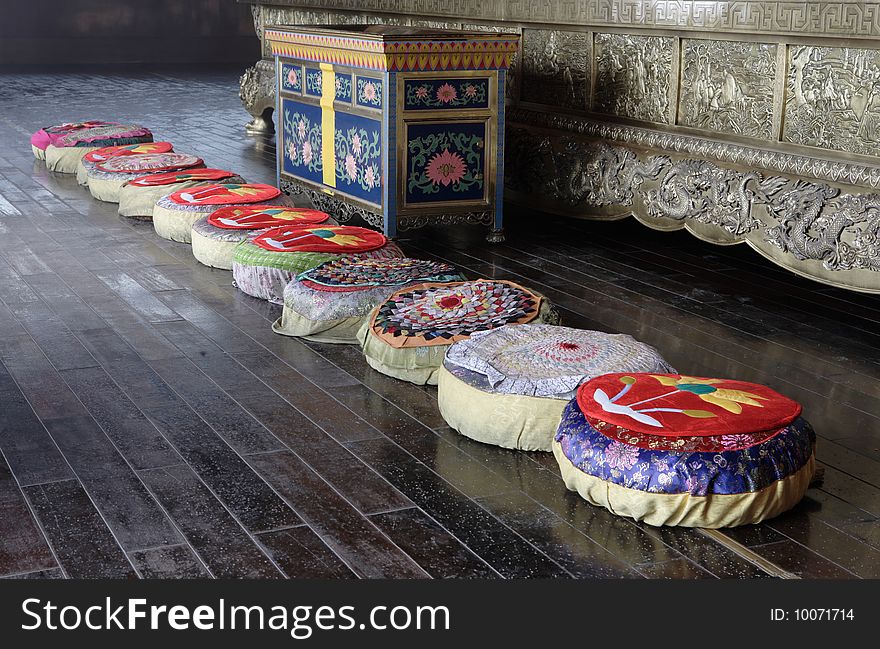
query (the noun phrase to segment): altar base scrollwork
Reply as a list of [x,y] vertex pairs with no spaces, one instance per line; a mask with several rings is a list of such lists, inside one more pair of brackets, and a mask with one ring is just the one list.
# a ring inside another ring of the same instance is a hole
[[[880,293],[880,193],[853,193],[853,187],[746,169],[704,159],[684,157],[661,151],[630,148],[598,140],[574,136],[557,136],[516,126],[508,132],[508,149],[511,153],[505,184],[512,198],[558,212],[584,217],[610,220],[633,216],[649,227],[665,231],[685,229],[703,240],[722,245],[745,243],[774,262],[797,273],[825,283],[868,292]],[[513,152],[531,152],[529,156],[516,156]]]

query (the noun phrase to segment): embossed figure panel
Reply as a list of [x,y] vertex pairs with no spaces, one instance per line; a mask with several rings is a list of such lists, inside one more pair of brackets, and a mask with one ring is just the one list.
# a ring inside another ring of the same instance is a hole
[[523,53],[521,99],[525,101],[582,109],[586,108],[590,84],[591,36],[588,32],[572,32],[549,30],[523,29]]
[[655,122],[669,122],[669,93],[674,39],[665,37],[599,33],[595,38],[596,82],[592,108],[596,112]]
[[773,95],[776,66],[777,45],[764,43],[684,39],[682,44],[681,86],[678,120],[682,125],[765,139],[773,139]]
[[880,50],[852,48],[803,46],[790,46],[783,139],[788,142],[861,154],[877,155],[880,144]]

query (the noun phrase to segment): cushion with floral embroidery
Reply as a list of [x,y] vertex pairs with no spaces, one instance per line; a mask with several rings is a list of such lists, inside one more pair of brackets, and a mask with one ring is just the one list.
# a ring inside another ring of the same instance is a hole
[[384,374],[419,384],[437,384],[444,354],[447,347],[476,333],[512,324],[522,324],[531,322],[558,323],[559,315],[545,297],[508,280],[482,279],[468,282],[444,283],[426,283],[397,291],[373,310],[358,335],[368,364]]
[[174,192],[212,184],[218,180],[233,184],[245,184],[246,180],[233,172],[219,169],[197,168],[191,168],[178,171],[164,172],[137,177],[124,183],[118,194],[120,215],[140,218],[151,219],[158,202]]
[[149,153],[113,156],[97,162],[87,173],[88,186],[93,197],[102,201],[118,202],[122,187],[127,183],[151,171],[162,172],[200,167],[204,164],[200,157],[182,153],[166,152],[164,153]]
[[173,151],[173,145],[169,142],[147,142],[134,144],[109,146],[91,150],[82,157],[78,164],[76,171],[77,182],[81,185],[88,185],[88,173],[96,168],[97,163],[105,161],[112,157],[118,156],[157,153],[167,153]]
[[762,385],[735,380],[667,374],[611,373],[591,379],[579,389],[577,397],[581,408],[590,421],[603,421],[643,433],[672,436],[691,435],[746,434],[765,430],[782,428],[792,422],[801,412],[800,404]]
[[96,149],[103,147],[152,142],[153,136],[149,130],[142,127],[109,122],[84,122],[77,124],[70,124],[57,127],[49,127],[42,130],[44,135],[39,132],[34,136],[38,142],[46,141],[44,155],[48,170],[63,173],[76,173],[80,161],[84,155]]
[[180,183],[198,181],[209,185],[208,181],[218,181],[222,180],[236,185],[235,181],[227,180],[238,175],[233,172],[215,168],[199,168],[197,169],[188,169],[181,171],[172,171],[160,173],[151,173],[132,180],[130,184],[137,187],[150,187],[174,185]]
[[[565,409],[552,448],[566,485],[591,503],[653,525],[675,525],[714,528],[756,523],[790,509],[801,500],[815,472],[815,434],[795,403],[760,385],[720,380],[715,383],[696,383],[697,378],[665,374],[664,395],[679,385],[712,385],[718,387],[705,413],[719,408],[732,416],[735,411],[762,402],[768,407],[776,401],[775,413],[742,428],[731,425],[732,417],[713,430],[703,425],[694,433],[669,427],[681,422],[712,419],[701,413],[693,417],[681,411],[701,411],[703,405],[658,395],[653,391],[631,393],[643,376],[615,374],[608,381],[584,383]],[[582,399],[582,394],[608,390],[620,386],[609,398]],[[594,416],[597,412],[613,422]],[[632,418],[632,411],[645,415]]]
[[153,209],[153,223],[155,231],[160,237],[191,244],[193,223],[225,206],[236,206],[253,205],[268,206],[285,200],[277,200],[281,193],[278,188],[264,184],[236,183],[203,183],[173,192],[158,200]]
[[655,349],[624,334],[614,334],[542,324],[520,324],[477,332],[448,348],[439,374],[438,401],[441,414],[453,429],[476,440],[509,448],[549,451],[564,407],[572,397],[580,384],[596,376],[615,371],[648,372],[668,372],[673,370]]
[[273,325],[273,330],[280,334],[301,337],[321,342],[357,344],[357,332],[372,309],[402,287],[427,282],[443,282],[460,281],[464,278],[453,266],[439,262],[407,258],[380,259],[350,256],[345,256],[324,263],[300,274],[286,286],[283,297],[284,307],[282,315]]
[[276,204],[240,205],[223,207],[193,223],[191,237],[193,255],[202,263],[208,266],[229,270],[233,268],[233,256],[236,246],[241,242],[252,238],[280,223],[292,224],[299,223],[307,225],[318,223],[337,225],[327,214],[316,210]]
[[213,212],[208,218],[210,225],[221,229],[260,230],[287,225],[314,225],[324,223],[330,218],[328,213],[313,209],[280,205],[242,206],[236,205],[221,208]]
[[[257,245],[256,238],[241,242],[233,251],[233,276],[236,286],[245,293],[278,304],[282,304],[285,287],[299,274],[323,263],[344,256],[340,253],[328,252],[324,250],[324,240],[320,237],[316,239],[312,237],[308,240],[314,243],[315,250],[305,240],[293,242],[300,249],[292,250],[275,250]],[[362,258],[386,259],[404,257],[403,251],[393,242],[387,241],[381,247],[354,253],[345,248],[347,254]],[[323,225],[318,227],[333,227]]]
[[277,198],[281,193],[280,189],[271,185],[255,183],[243,184],[218,183],[202,186],[195,191],[187,190],[181,190],[168,195],[169,202],[188,208],[197,208],[201,206],[217,206],[261,203]]

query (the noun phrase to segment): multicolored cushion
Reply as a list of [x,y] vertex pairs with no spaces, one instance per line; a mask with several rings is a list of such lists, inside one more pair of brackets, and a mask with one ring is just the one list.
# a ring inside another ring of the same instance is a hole
[[161,237],[190,244],[193,223],[203,217],[207,216],[221,207],[231,205],[250,205],[261,204],[268,205],[281,194],[280,189],[264,184],[222,183],[214,183],[176,191],[158,200],[153,211],[153,220],[155,231]]
[[80,159],[89,152],[102,147],[150,142],[154,139],[149,129],[138,126],[107,122],[87,122],[74,125],[65,125],[43,129],[49,139],[45,151],[46,166],[51,170],[62,173],[75,173]]
[[445,351],[449,345],[469,337],[474,333],[512,324],[522,324],[530,322],[558,323],[558,314],[543,296],[509,281],[483,279],[477,281],[441,284],[427,283],[397,291],[372,311],[358,334],[368,364],[382,373],[418,384],[436,384]]
[[[214,169],[193,169],[184,171],[164,173],[138,177],[125,183],[119,191],[119,207],[118,211],[121,216],[149,219],[153,219],[153,212],[157,202],[168,195],[177,191],[204,186],[213,182],[215,178],[207,180],[199,179],[201,171],[208,171],[213,175],[222,175],[221,179],[231,183],[242,184],[247,183],[243,178],[229,171]],[[148,182],[155,177],[163,177],[159,183]],[[167,179],[179,178],[178,182],[171,182]]]
[[285,287],[283,297],[284,310],[281,317],[272,325],[275,332],[285,335],[302,337],[320,342],[356,344],[358,331],[371,310],[402,287],[427,282],[453,282],[465,279],[453,266],[442,263],[408,258],[384,259],[343,257],[324,263],[299,275]]
[[616,373],[598,377],[585,384],[577,396],[581,408],[589,420],[601,421],[625,427],[634,431],[663,436],[737,434],[744,434],[779,428],[788,424],[801,413],[801,405],[763,385],[734,380],[696,377],[673,374],[638,374]]
[[218,181],[233,184],[241,184],[229,179],[238,176],[233,172],[221,169],[204,167],[182,171],[172,171],[161,173],[151,173],[129,181],[132,186],[145,188],[163,186],[168,187],[187,182],[200,182],[206,184],[214,184]]
[[[815,470],[815,434],[796,403],[763,386],[736,381],[650,374],[615,374],[590,380],[579,388],[576,398],[567,404],[552,447],[566,485],[591,503],[652,525],[673,525],[714,528],[756,523],[788,510],[803,498]],[[715,392],[689,392],[689,386],[716,386]],[[693,421],[702,421],[693,435],[688,429]],[[623,425],[594,417],[597,412]],[[656,395],[652,384],[660,385],[665,391]],[[674,377],[673,384],[657,379]],[[699,397],[714,394],[710,402]],[[585,414],[583,404],[591,411]]]
[[270,185],[257,183],[251,184],[216,183],[202,187],[197,191],[192,192],[185,190],[175,192],[168,197],[171,202],[186,208],[194,208],[213,205],[216,209],[222,206],[262,203],[277,198],[281,193],[280,189]]
[[44,129],[48,135],[50,145],[58,148],[67,147],[103,147],[115,145],[133,144],[153,141],[153,136],[150,130],[139,125],[125,124],[114,122],[94,122],[84,122],[72,128],[66,126],[59,128],[51,127]]
[[173,151],[173,145],[169,142],[148,142],[146,143],[123,145],[104,147],[91,151],[83,156],[77,165],[76,176],[78,184],[84,186],[88,185],[88,173],[93,169],[97,163],[116,156],[155,153],[165,153]]
[[234,249],[239,243],[250,238],[279,223],[301,223],[308,224],[321,223],[336,224],[326,213],[315,210],[281,205],[262,205],[260,206],[231,206],[220,208],[208,216],[200,219],[193,224],[191,238],[193,255],[202,263],[208,266],[228,270],[232,269]]
[[281,205],[271,206],[243,206],[237,205],[224,207],[214,211],[208,218],[209,224],[222,229],[260,230],[289,225],[315,225],[325,223],[330,219],[328,213],[313,209]]
[[441,414],[452,428],[473,439],[507,448],[549,451],[564,408],[582,382],[612,371],[647,372],[671,372],[671,368],[655,349],[623,334],[613,334],[541,324],[521,324],[478,332],[448,348],[438,378],[438,400]]
[[[254,241],[244,241],[235,248],[233,255],[233,274],[234,280],[239,289],[247,294],[282,305],[284,289],[290,281],[300,274],[325,262],[337,259],[344,255],[327,252],[315,252],[305,249],[290,252],[268,250],[255,244]],[[382,247],[358,253],[355,257],[384,259],[405,257],[403,253],[395,243],[388,241]]]
[[361,227],[344,225],[330,226],[321,225],[306,227],[292,225],[271,228],[254,239],[254,244],[269,251],[288,252],[325,252],[338,255],[355,254],[377,249],[386,245],[387,240],[384,235],[376,231]]
[[169,152],[165,153],[139,154],[116,156],[97,162],[87,175],[89,188],[92,195],[96,199],[108,202],[118,202],[121,189],[127,182],[134,180],[151,171],[164,172],[198,167],[203,165],[202,159],[196,156],[180,153]]

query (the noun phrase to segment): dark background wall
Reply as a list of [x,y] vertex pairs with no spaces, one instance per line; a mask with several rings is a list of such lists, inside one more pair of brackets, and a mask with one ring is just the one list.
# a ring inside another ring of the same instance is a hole
[[199,62],[210,63],[253,62],[260,57],[259,41],[254,31],[250,7],[232,0],[0,0],[0,64],[23,65],[59,65],[101,63],[156,63]]

